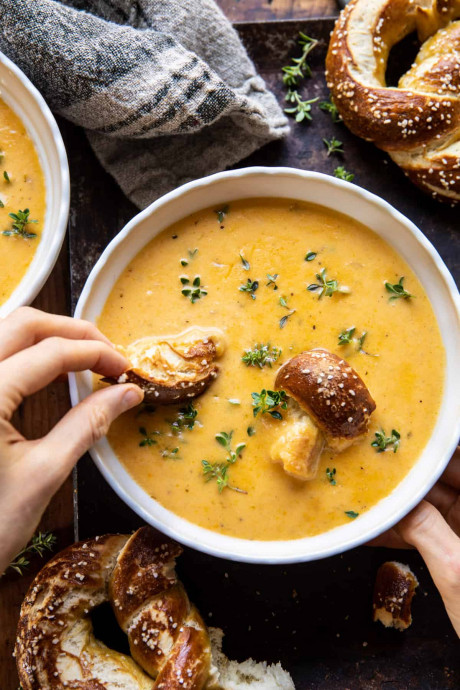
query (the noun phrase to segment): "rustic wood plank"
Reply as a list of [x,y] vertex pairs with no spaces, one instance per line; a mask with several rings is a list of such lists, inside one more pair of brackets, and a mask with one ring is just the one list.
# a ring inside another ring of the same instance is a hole
[[336,0],[217,0],[217,2],[228,17],[233,21],[263,21],[281,19],[304,18],[334,16],[338,13],[338,8]]

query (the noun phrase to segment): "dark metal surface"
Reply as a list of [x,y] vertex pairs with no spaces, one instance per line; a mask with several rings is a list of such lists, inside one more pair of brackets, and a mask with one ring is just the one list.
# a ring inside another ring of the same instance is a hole
[[[191,596],[209,624],[224,628],[227,654],[241,660],[247,656],[281,662],[292,673],[297,689],[381,690],[443,690],[460,687],[460,667],[457,641],[438,595],[418,554],[363,547],[336,557],[314,563],[278,567],[237,564],[209,557],[187,548],[178,568]],[[458,232],[459,211],[435,202],[414,188],[386,155],[350,134],[343,125],[333,124],[328,114],[314,108],[314,121],[309,125],[293,125],[290,139],[267,146],[240,165],[285,165],[331,173],[338,164],[355,173],[355,182],[386,199],[415,222],[432,241],[457,279],[460,274],[460,236]],[[71,248],[72,294],[74,307],[87,275],[105,245],[137,211],[95,160],[83,133],[65,122],[61,123],[68,150],[73,181],[70,244]],[[318,49],[312,53],[313,79],[305,82],[304,97],[328,97],[324,79],[324,57],[332,21],[278,22],[266,24],[240,24],[237,28],[263,76],[282,100],[285,91],[280,78],[280,67],[288,62],[299,29],[322,40]],[[76,482],[79,534],[81,538],[110,531],[128,531],[142,524],[139,518],[120,501],[86,455],[79,464]],[[406,633],[386,629],[371,622],[372,589],[376,570],[383,561],[395,558],[411,565],[421,584],[413,605],[414,624]],[[344,142],[345,156],[327,158],[322,138],[334,136]]]

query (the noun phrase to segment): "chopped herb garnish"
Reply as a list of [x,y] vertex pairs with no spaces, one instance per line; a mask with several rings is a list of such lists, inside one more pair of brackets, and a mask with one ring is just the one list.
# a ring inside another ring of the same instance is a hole
[[178,456],[179,450],[178,446],[172,449],[166,448],[165,448],[161,451],[161,455],[163,458],[170,459],[181,459],[179,455]]
[[189,298],[192,304],[208,294],[206,289],[201,286],[201,277],[196,275],[190,287],[190,279],[186,276],[181,276],[180,280],[183,285],[188,285],[181,291],[184,296]]
[[233,431],[229,432],[221,432],[215,435],[215,440],[227,451],[227,457],[225,462],[217,463],[211,463],[206,460],[202,460],[202,470],[206,481],[216,480],[219,493],[228,488],[237,492],[246,494],[246,492],[234,486],[229,483],[228,473],[229,469],[237,460],[246,446],[245,442],[238,444],[233,451],[232,446],[232,441]]
[[156,435],[160,435],[158,431],[153,431],[155,432],[148,433],[145,427],[139,427],[138,432],[144,437],[139,443],[139,447],[149,447],[157,444],[157,440],[153,437]]
[[305,120],[308,121],[312,121],[311,108],[313,103],[317,102],[318,98],[303,101],[298,92],[299,91],[289,89],[286,95],[285,100],[293,104],[293,107],[285,108],[284,111],[287,114],[295,115],[295,120],[299,123]]
[[255,428],[252,426],[248,426],[247,429],[247,435],[250,437],[252,437],[256,432]]
[[2,200],[0,200],[0,208],[4,208],[4,204]]
[[356,327],[355,326],[349,328],[342,331],[338,336],[338,346],[344,346],[350,344],[356,344],[356,350],[362,354],[374,357],[378,357],[379,355],[369,353],[363,349],[363,346],[368,334],[364,330],[361,335],[355,337]]
[[187,259],[183,258],[180,259],[180,264],[183,266],[187,266],[189,262],[188,261]]
[[274,419],[281,420],[282,416],[278,408],[285,410],[287,407],[287,394],[283,391],[273,391],[264,389],[259,393],[253,392],[251,396],[253,400],[253,414],[255,418],[259,413],[263,414],[267,413],[273,417]]
[[30,213],[29,209],[19,210],[16,213],[9,213],[9,217],[13,219],[12,229],[3,231],[2,234],[6,236],[19,236],[28,239],[35,238],[37,233],[30,233],[25,230],[26,226],[31,223],[36,223],[39,221],[28,218]]
[[198,248],[193,248],[195,249],[191,250],[189,248],[188,252],[189,256],[191,259],[195,257],[198,252]]
[[344,330],[339,334],[338,339],[338,344],[339,346],[343,346],[349,344],[353,342],[353,336],[355,332],[356,328],[357,327],[351,327],[349,328]]
[[270,343],[266,344],[259,343],[254,346],[253,350],[246,348],[245,353],[242,357],[242,361],[248,366],[258,366],[262,369],[266,364],[271,368],[272,364],[276,362],[282,354],[282,349],[275,347],[271,347]]
[[222,224],[226,215],[228,214],[229,210],[229,205],[225,204],[222,208],[214,211],[217,215],[218,223]]
[[56,538],[51,532],[39,532],[33,536],[31,542],[18,553],[13,561],[9,565],[8,567],[16,571],[19,575],[23,575],[30,563],[29,559],[26,557],[30,554],[37,554],[42,558],[46,550],[47,551],[52,551],[54,546],[56,543]]
[[319,104],[319,108],[324,111],[330,113],[333,122],[336,123],[343,121],[338,111],[337,106],[332,102],[332,98],[327,101],[324,101]]
[[287,314],[282,317],[279,321],[280,330],[281,328],[282,330],[285,326],[288,320],[296,311],[297,310],[293,309]]
[[253,281],[250,279],[248,279],[245,285],[241,285],[239,288],[239,291],[246,292],[250,293],[252,299],[254,300],[256,299],[256,295],[254,294],[258,288],[259,286],[259,282],[257,281]]
[[5,170],[3,173],[4,180],[8,183],[12,182],[11,181],[10,177],[7,171]]
[[310,262],[314,260],[316,258],[317,254],[316,252],[310,251],[305,255],[305,261]]
[[196,248],[192,250],[188,250],[189,259],[185,258],[180,258],[180,262],[182,266],[186,266],[190,263],[188,262],[195,257],[198,251],[198,248]]
[[375,448],[377,453],[381,453],[387,451],[388,447],[391,446],[394,453],[396,453],[400,445],[400,433],[394,429],[391,431],[391,436],[387,437],[383,429],[379,431],[375,432],[375,439],[370,445]]
[[265,285],[268,287],[273,286],[274,291],[278,290],[278,287],[276,283],[277,278],[278,280],[279,274],[274,274],[272,275],[267,273],[266,276],[268,280],[267,284]]
[[347,181],[352,182],[355,176],[353,173],[347,171],[343,166],[338,166],[334,171],[334,176],[337,178]]
[[293,64],[282,68],[283,76],[283,81],[286,86],[297,86],[300,80],[306,77],[311,77],[311,69],[307,62],[307,58],[310,52],[315,48],[318,43],[316,39],[311,38],[299,31],[298,45],[302,47],[302,53],[301,57],[292,59]]
[[194,427],[196,419],[198,412],[194,405],[192,401],[185,407],[183,407],[178,410],[177,417],[173,422],[170,422],[171,427],[174,434],[177,434],[181,432],[185,429],[192,430]]
[[384,284],[386,289],[391,295],[388,301],[392,301],[400,298],[407,299],[414,297],[412,294],[405,290],[403,285],[404,277],[401,277],[398,283],[392,284],[387,281],[386,280]]
[[349,511],[345,511],[345,513],[350,519],[354,519],[358,517],[359,515],[359,513],[351,510]]
[[310,284],[306,290],[314,292],[319,291],[318,300],[325,296],[331,297],[336,292],[344,294],[350,294],[350,288],[346,286],[341,286],[337,280],[327,279],[326,268],[323,268],[320,273],[316,273],[316,277],[319,282],[318,283]]
[[240,257],[244,270],[248,271],[249,269],[250,271],[250,265],[248,261],[243,257],[241,251],[240,253]]
[[282,296],[279,298],[279,302],[280,306],[285,307],[283,308],[289,309],[287,302],[287,301],[286,297]]
[[234,399],[236,398],[232,399],[228,399],[228,402],[232,405],[239,406],[241,403],[242,402],[238,399]]
[[327,154],[328,158],[331,154],[344,154],[343,146],[342,142],[333,137],[333,138],[329,140],[323,137],[323,141],[327,149]]
[[335,477],[336,473],[336,468],[330,469],[331,468],[327,468],[326,471],[326,475],[328,480],[331,485],[336,485],[336,481]]

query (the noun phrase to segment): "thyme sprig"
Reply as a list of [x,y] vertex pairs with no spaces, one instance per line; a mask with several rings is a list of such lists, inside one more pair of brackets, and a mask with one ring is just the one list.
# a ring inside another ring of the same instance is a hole
[[232,443],[233,431],[229,432],[220,432],[215,435],[215,440],[226,450],[227,456],[225,461],[212,463],[204,459],[201,464],[204,477],[207,482],[215,479],[220,494],[226,488],[230,489],[239,493],[247,494],[247,492],[229,483],[228,473],[231,466],[238,460],[246,446],[245,442],[236,445],[235,449],[232,448]]
[[191,401],[186,407],[179,408],[176,419],[170,423],[173,434],[177,434],[181,433],[184,429],[193,430],[198,412],[194,405]]
[[242,285],[239,287],[239,291],[246,292],[248,292],[253,300],[257,299],[256,298],[255,292],[256,292],[259,286],[259,282],[257,281],[253,281],[249,278],[246,283],[247,284]]
[[283,109],[286,114],[295,115],[295,120],[299,123],[305,120],[310,122],[313,119],[311,114],[312,104],[318,101],[318,98],[315,98],[303,101],[298,92],[299,91],[289,89],[285,97],[285,100],[295,105],[291,107]]
[[344,154],[343,143],[334,137],[329,140],[323,137],[323,141],[327,149],[327,154],[328,158],[331,154]]
[[273,363],[275,363],[280,357],[282,353],[281,348],[273,347],[268,342],[267,344],[257,343],[253,349],[246,349],[245,353],[242,357],[242,361],[248,366],[263,368],[266,364],[271,368]]
[[182,295],[189,298],[192,304],[196,303],[195,302],[208,294],[207,289],[201,286],[201,277],[198,275],[196,275],[193,280],[191,284],[188,276],[181,276],[180,279],[181,283],[186,286],[182,290]]
[[334,171],[334,175],[336,178],[351,182],[353,181],[355,176],[354,173],[352,173],[348,171],[342,166],[338,166]]
[[381,453],[387,451],[391,446],[394,453],[396,453],[400,445],[400,434],[397,430],[393,429],[391,433],[391,436],[387,437],[383,429],[375,432],[375,439],[370,445],[375,448],[377,453]]
[[331,117],[333,122],[336,123],[342,122],[342,119],[338,111],[337,106],[333,102],[331,97],[328,101],[323,101],[319,104],[319,108],[324,111],[329,113]]
[[267,273],[266,276],[268,280],[266,284],[267,288],[273,286],[273,290],[276,291],[278,290],[278,286],[276,282],[279,276],[279,274],[274,274],[272,275]]
[[26,225],[39,222],[29,218],[30,212],[26,207],[26,209],[17,211],[17,213],[9,213],[9,217],[13,220],[11,229],[1,232],[5,236],[19,236],[25,239],[31,239],[37,237],[36,233],[31,233],[26,230]]
[[284,84],[289,87],[298,85],[301,80],[312,75],[311,69],[307,61],[308,55],[318,44],[318,40],[312,38],[301,32],[299,33],[298,45],[302,47],[302,55],[298,58],[293,58],[291,65],[282,68]]
[[338,346],[345,346],[349,344],[355,344],[357,351],[365,355],[374,357],[378,357],[379,355],[370,353],[363,349],[364,343],[368,335],[367,331],[363,331],[359,337],[356,333],[355,337],[356,330],[357,327],[353,326],[343,330],[338,336]]
[[336,468],[327,468],[326,471],[326,476],[328,480],[331,485],[336,485],[336,483],[337,483],[335,478],[336,474]]
[[23,575],[25,571],[30,564],[29,556],[36,554],[43,558],[46,551],[52,551],[54,546],[56,543],[56,537],[50,532],[39,532],[33,536],[31,542],[18,553],[13,561],[7,566],[15,571],[20,575]]
[[389,301],[392,301],[400,298],[405,299],[409,299],[415,297],[405,289],[403,284],[404,280],[404,276],[400,278],[398,283],[392,284],[387,281],[383,282],[387,291],[391,294]]
[[268,414],[275,419],[280,420],[283,418],[279,410],[283,410],[287,409],[287,396],[285,391],[275,391],[263,389],[260,393],[255,392],[251,393],[254,418],[260,413],[263,414]]
[[151,432],[147,432],[146,427],[142,426],[138,428],[139,435],[140,433],[143,438],[139,443],[139,447],[150,447],[157,444],[157,440],[153,437],[160,435],[160,432],[156,431]]
[[351,291],[349,287],[340,285],[336,279],[328,279],[327,275],[326,268],[323,268],[320,273],[316,273],[316,277],[319,283],[314,283],[307,286],[307,290],[313,292],[319,292],[318,299],[320,299],[324,296],[330,297],[335,293],[349,294]]

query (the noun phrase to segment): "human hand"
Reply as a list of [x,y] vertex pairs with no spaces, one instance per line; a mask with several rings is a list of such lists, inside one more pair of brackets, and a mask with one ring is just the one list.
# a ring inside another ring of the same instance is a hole
[[0,576],[32,535],[49,501],[67,476],[78,459],[89,447],[106,434],[111,422],[123,412],[140,403],[144,394],[137,386],[130,384],[111,386],[93,393],[69,412],[42,439],[27,441],[11,424],[13,414],[25,397],[39,391],[59,376],[69,372],[89,369],[104,376],[118,376],[128,367],[128,362],[91,323],[62,316],[54,316],[29,308],[20,308],[0,322]]
[[396,548],[407,548],[414,547],[420,552],[441,595],[452,624],[460,637],[460,445],[455,452],[446,470],[437,483],[420,504],[396,526],[373,541],[372,545]]

